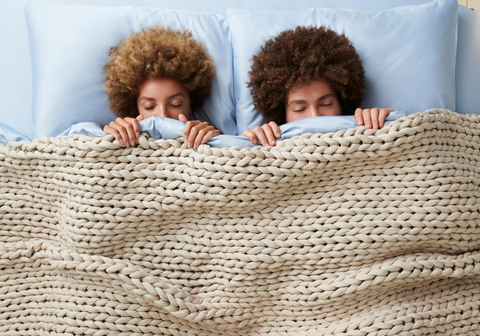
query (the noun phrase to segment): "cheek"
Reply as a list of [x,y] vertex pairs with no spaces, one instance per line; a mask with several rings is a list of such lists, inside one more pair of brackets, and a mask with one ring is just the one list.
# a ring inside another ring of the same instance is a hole
[[287,123],[290,122],[300,119],[299,118],[300,113],[297,113],[292,111],[288,109],[285,112],[285,118]]
[[145,110],[141,104],[137,101],[137,110],[139,115],[145,117],[143,118],[151,117],[151,113],[147,113],[149,112]]
[[330,108],[324,115],[329,116],[341,116],[342,114],[341,108],[339,104],[337,104],[333,106],[331,110]]
[[190,121],[190,117],[192,113],[190,101],[190,99],[187,99],[186,103],[182,108],[183,113]]
[[143,110],[139,108],[138,111],[139,111],[139,115],[145,118],[151,117],[151,114],[148,114]]
[[291,110],[287,109],[286,112],[286,121],[287,123],[302,119],[306,118],[305,117],[303,113],[299,112],[295,112]]
[[169,116],[170,118],[178,120],[179,119],[179,115],[182,114],[188,119],[190,119],[191,112],[190,105],[188,104],[186,104],[180,108],[172,109],[170,111]]
[[338,115],[338,116],[342,115],[342,109],[340,103],[341,102],[337,99],[335,100],[334,109],[334,115]]

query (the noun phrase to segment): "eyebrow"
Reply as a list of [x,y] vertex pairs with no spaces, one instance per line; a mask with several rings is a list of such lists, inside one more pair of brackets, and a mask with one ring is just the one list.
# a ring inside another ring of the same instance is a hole
[[[335,96],[331,93],[328,93],[318,98],[317,101],[318,102],[327,98]],[[303,104],[308,103],[304,100],[293,100],[288,103],[290,104]]]
[[178,96],[184,97],[184,95],[180,92],[177,93],[172,95],[168,97],[167,96],[167,100],[174,98]]
[[[168,100],[174,98],[178,96],[180,96],[184,97],[184,96],[181,92],[177,92],[179,93],[176,93],[166,98],[168,99],[165,100]],[[152,101],[156,101],[156,99],[149,97],[142,97],[141,96],[140,101],[145,100]]]
[[142,97],[141,96],[140,101],[144,100],[151,101],[157,101],[153,98],[146,97]]

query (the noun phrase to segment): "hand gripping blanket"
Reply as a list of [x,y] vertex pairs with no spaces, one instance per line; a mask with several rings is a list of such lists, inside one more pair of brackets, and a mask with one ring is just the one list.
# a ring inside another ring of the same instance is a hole
[[276,147],[232,148],[215,149],[205,145],[197,150],[187,148],[182,138],[175,140],[157,140],[141,135],[136,147],[126,148],[113,141],[113,137],[93,138],[78,136],[38,138],[31,143],[12,143],[0,147],[0,336],[29,335],[377,335],[480,335],[480,254],[479,250],[480,116],[456,114],[445,110],[431,110],[402,118],[376,131],[362,127],[328,134],[309,134],[279,142]]

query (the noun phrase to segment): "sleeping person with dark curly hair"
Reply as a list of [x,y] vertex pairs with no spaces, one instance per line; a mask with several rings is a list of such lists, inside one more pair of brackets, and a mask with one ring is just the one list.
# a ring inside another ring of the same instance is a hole
[[104,127],[104,132],[113,135],[115,139],[126,146],[134,145],[136,139],[140,134],[139,121],[155,116],[177,119],[185,124],[184,135],[189,147],[197,147],[221,133],[208,123],[197,120],[189,120],[193,112],[201,107],[204,100],[209,94],[214,75],[214,66],[212,57],[208,56],[200,43],[194,39],[188,29],[183,32],[161,27],[153,27],[131,35],[124,39],[116,46],[110,49],[108,63],[104,66],[105,74],[105,81],[104,88],[108,97],[110,109],[119,118]]
[[356,124],[376,129],[383,127],[385,117],[394,110],[387,108],[359,109],[365,89],[364,70],[356,50],[347,37],[325,27],[298,27],[294,30],[288,30],[267,41],[258,54],[254,55],[248,86],[251,90],[254,106],[264,117],[264,125],[258,126],[251,130],[245,130],[242,135],[247,136],[255,145],[259,140],[263,146],[274,145],[281,135],[279,125],[306,118],[320,116],[355,115]]

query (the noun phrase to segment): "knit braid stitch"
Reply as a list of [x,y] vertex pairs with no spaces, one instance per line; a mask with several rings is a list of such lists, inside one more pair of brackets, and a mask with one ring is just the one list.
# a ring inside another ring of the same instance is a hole
[[135,147],[124,148],[111,137],[93,138],[76,135],[65,137],[42,137],[30,143],[0,144],[0,336],[29,335],[177,335],[283,335],[480,335],[480,115],[461,115],[446,110],[429,110],[388,123],[380,130],[369,130],[363,127],[325,134],[307,134],[267,147],[217,149],[204,145],[197,150],[187,148],[183,140],[156,140],[142,133]]

